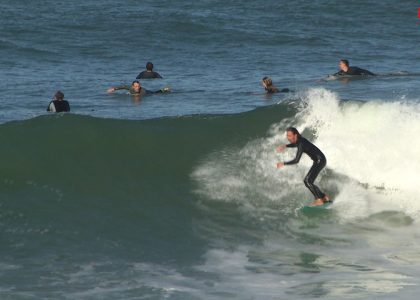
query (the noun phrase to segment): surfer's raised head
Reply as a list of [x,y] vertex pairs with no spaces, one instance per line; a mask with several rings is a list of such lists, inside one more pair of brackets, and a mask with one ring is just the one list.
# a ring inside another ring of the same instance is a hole
[[64,98],[64,93],[61,91],[57,91],[54,96],[54,99],[57,100],[63,100]]
[[262,80],[262,83],[265,88],[267,88],[273,85],[272,80],[271,78],[266,76],[266,78],[265,76]]
[[340,70],[345,71],[343,72],[347,72],[347,71],[349,68],[349,61],[345,59],[341,59],[339,63],[339,66]]
[[141,85],[139,81],[136,80],[132,82],[131,87],[135,92],[139,92],[141,88]]
[[147,62],[146,66],[146,70],[148,71],[152,71],[154,66],[152,62]]
[[294,127],[288,127],[286,130],[286,136],[289,142],[294,144],[294,142],[295,144],[300,136],[300,135],[299,131]]

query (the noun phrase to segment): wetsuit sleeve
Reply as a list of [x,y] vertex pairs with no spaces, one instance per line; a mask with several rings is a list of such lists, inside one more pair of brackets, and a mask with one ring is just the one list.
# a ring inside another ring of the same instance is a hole
[[166,93],[169,91],[164,89],[166,88],[162,88],[162,89],[155,91],[146,90],[146,93],[149,94],[153,94]]
[[141,79],[143,77],[144,71],[140,72],[137,76],[136,79]]
[[349,69],[347,73],[349,75],[376,75],[371,72],[367,70],[357,67],[349,67]]
[[289,148],[293,148],[297,147],[297,144],[295,143],[291,144],[287,144],[286,147]]
[[122,90],[122,89],[126,90],[130,90],[130,87],[129,87],[125,85],[123,86],[119,86],[112,88],[115,90]]
[[145,89],[141,89],[143,90],[144,90],[144,91],[146,95],[153,94],[163,93],[163,91],[161,90],[153,91]]
[[[284,165],[288,165],[297,164],[300,160],[303,153],[303,149],[302,145],[300,145],[297,150],[296,156],[293,160],[286,162],[284,162]],[[288,145],[295,145],[296,148],[296,144],[290,144],[285,146],[289,147],[293,147]]]
[[154,71],[155,78],[159,78],[162,79],[162,77],[159,73],[155,72]]
[[153,91],[142,88],[143,92],[144,90],[145,95],[151,94],[155,94],[159,92],[160,91]]
[[340,70],[340,71],[333,74],[333,76],[337,76],[346,75],[346,73],[344,71]]
[[271,94],[279,92],[279,90],[275,87],[268,87],[267,89],[266,87],[266,92],[269,94]]
[[364,70],[363,68],[363,75],[375,75],[375,74],[367,70]]

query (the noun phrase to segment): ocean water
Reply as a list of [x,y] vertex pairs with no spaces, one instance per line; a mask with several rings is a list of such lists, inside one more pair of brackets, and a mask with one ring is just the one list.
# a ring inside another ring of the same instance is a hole
[[[0,2],[0,261],[0,299],[416,299],[420,289],[420,198],[418,190],[420,177],[420,51],[420,21],[417,17],[418,1],[263,1],[91,1],[5,1]],[[276,170],[276,162],[293,158],[293,149],[279,155],[274,148],[285,142],[284,129],[293,124],[325,153],[329,164],[317,181],[335,201],[327,210],[301,210],[312,199],[302,181],[312,162],[305,156],[299,165]],[[152,61],[163,80],[142,80],[143,87],[153,90],[169,85],[173,92],[136,99],[123,93],[106,94],[107,88],[133,81],[147,61]],[[348,58],[351,64],[370,70],[379,76],[359,79],[333,79],[340,58]],[[45,109],[57,89],[62,89],[72,108],[71,114],[47,114]],[[271,76],[277,86],[294,90],[287,94],[265,95],[259,82],[263,76]]]

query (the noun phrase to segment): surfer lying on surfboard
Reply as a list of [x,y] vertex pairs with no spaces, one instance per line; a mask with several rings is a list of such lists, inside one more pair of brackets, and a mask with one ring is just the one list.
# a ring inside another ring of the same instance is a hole
[[287,88],[281,89],[281,90],[274,86],[271,78],[269,77],[264,77],[262,80],[262,85],[268,94],[279,93],[279,92],[283,93],[287,93],[291,91]]
[[166,87],[156,91],[151,91],[141,87],[141,83],[136,80],[132,82],[131,86],[126,86],[126,85],[114,87],[109,88],[107,91],[108,93],[112,93],[117,90],[128,90],[128,94],[134,96],[143,96],[151,94],[164,93],[171,92],[170,88]]
[[328,196],[319,189],[319,187],[314,184],[314,182],[320,172],[326,165],[326,160],[325,156],[316,146],[300,135],[299,131],[293,127],[288,127],[286,130],[286,136],[290,144],[280,146],[277,148],[277,152],[282,152],[286,147],[290,148],[297,147],[297,152],[296,156],[293,160],[286,162],[281,162],[277,163],[277,168],[281,168],[285,165],[289,165],[296,164],[300,161],[302,154],[305,153],[313,160],[313,164],[311,168],[306,176],[304,180],[305,185],[311,192],[314,195],[315,199],[309,206],[317,206],[322,205],[326,203],[331,202]]

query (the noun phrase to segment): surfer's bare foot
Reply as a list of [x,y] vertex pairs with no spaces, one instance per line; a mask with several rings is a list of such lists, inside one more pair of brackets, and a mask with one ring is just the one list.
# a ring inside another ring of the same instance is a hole
[[318,198],[318,199],[315,200],[308,205],[310,206],[319,206],[324,204],[324,203],[323,199]]

